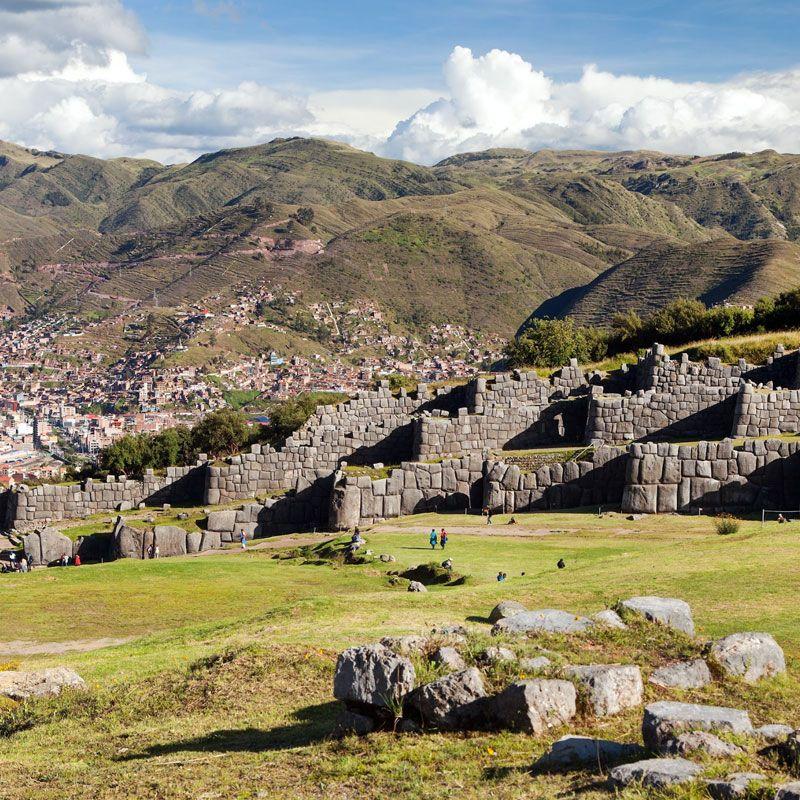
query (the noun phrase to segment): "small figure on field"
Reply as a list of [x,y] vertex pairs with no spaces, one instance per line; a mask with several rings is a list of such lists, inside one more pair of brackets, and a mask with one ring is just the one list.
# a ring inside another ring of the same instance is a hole
[[785,523],[788,521],[787,520],[782,513],[779,513],[777,520],[778,523]]
[[505,573],[501,572],[499,572],[496,578],[498,582],[501,582],[505,580]]
[[435,529],[432,529],[429,536],[429,541],[431,548],[435,550],[438,542],[438,537]]
[[448,570],[452,570],[453,563],[451,558],[450,560],[449,558],[442,562],[442,567]]
[[516,519],[512,516],[509,520],[507,524],[510,525],[516,525],[517,523]]
[[160,558],[160,549],[159,547],[156,543],[154,546],[154,558],[156,559]]
[[443,527],[440,532],[439,540],[440,548],[444,549],[448,540],[448,534]]
[[243,529],[240,533],[240,541],[242,551],[247,549],[247,541],[245,533]]
[[563,569],[567,566],[563,558],[560,558],[557,563],[558,570],[559,569]]
[[77,566],[81,566],[82,562],[79,554],[76,554],[73,560],[73,565],[77,567]]

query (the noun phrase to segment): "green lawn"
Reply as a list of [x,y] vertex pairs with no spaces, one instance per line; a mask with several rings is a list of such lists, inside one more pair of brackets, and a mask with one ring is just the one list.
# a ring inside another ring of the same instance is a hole
[[[369,549],[395,555],[396,564],[317,565],[273,558],[274,550],[45,570],[0,579],[0,610],[5,638],[46,642],[131,636],[130,642],[89,652],[21,658],[25,667],[61,663],[75,666],[93,686],[89,698],[37,703],[30,727],[0,741],[0,797],[301,797],[553,797],[581,789],[590,798],[607,794],[587,787],[590,775],[533,778],[525,769],[548,742],[510,734],[394,736],[387,734],[341,741],[327,739],[336,713],[329,687],[337,650],[393,633],[426,632],[437,623],[464,622],[482,638],[489,629],[484,619],[496,601],[511,597],[530,606],[594,612],[624,597],[646,593],[680,596],[692,604],[700,638],[741,630],[765,630],[775,635],[788,654],[791,678],[773,680],[753,689],[734,682],[700,691],[697,700],[745,704],[759,722],[782,721],[799,705],[800,630],[797,607],[800,526],[745,522],[737,535],[718,537],[709,518],[669,516],[630,521],[619,515],[561,513],[518,516],[514,527],[500,516],[490,528],[474,515],[425,515],[387,522],[366,533]],[[639,628],[625,635],[556,638],[543,643],[574,662],[634,658],[645,667],[684,644],[664,641],[661,633]],[[432,555],[426,533],[444,525],[452,535],[446,551],[457,572],[471,576],[466,585],[433,587],[423,595],[390,586],[385,572],[445,557],[439,549]],[[602,734],[637,740],[639,711],[600,723]],[[597,723],[579,719],[573,729],[597,732]],[[504,585],[494,579],[500,569],[510,576]],[[563,556],[568,568],[558,571],[556,561]]]

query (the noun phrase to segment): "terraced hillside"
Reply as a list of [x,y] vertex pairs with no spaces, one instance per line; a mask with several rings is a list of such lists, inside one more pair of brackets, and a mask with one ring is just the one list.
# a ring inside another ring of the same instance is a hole
[[166,166],[145,160],[93,158],[35,151],[0,143],[0,301],[16,313],[37,313],[47,308],[109,313],[130,304],[168,308],[213,297],[222,302],[242,287],[266,280],[313,299],[369,300],[377,303],[403,330],[414,330],[431,322],[456,321],[479,330],[511,334],[535,309],[538,314],[573,314],[596,321],[621,308],[649,309],[672,296],[676,288],[707,300],[746,299],[795,285],[799,158],[771,153],[700,158],[667,155],[646,151],[619,153],[498,150],[455,156],[432,168],[380,158],[337,142],[288,138],[253,147],[208,154],[187,165]]

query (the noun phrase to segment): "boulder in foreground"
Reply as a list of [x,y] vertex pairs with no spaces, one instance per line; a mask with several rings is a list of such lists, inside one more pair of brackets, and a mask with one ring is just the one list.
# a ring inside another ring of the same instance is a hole
[[542,609],[521,612],[500,620],[494,625],[491,631],[493,635],[504,634],[524,634],[529,632],[548,633],[579,633],[589,628],[593,624],[591,620],[585,617],[578,616],[566,611],[554,609]]
[[618,763],[641,757],[643,750],[642,746],[582,736],[568,735],[556,741],[547,752],[533,764],[533,770],[537,772],[556,771],[576,767],[589,767],[594,766],[601,770]]
[[407,699],[407,705],[416,712],[423,723],[444,730],[453,730],[474,727],[484,715],[485,708],[482,702],[486,695],[480,671],[473,667],[458,672],[452,673],[416,689]]
[[742,678],[746,682],[753,683],[763,678],[770,677],[786,671],[785,657],[782,649],[771,635],[764,633],[735,633],[714,642],[711,648],[711,655],[728,674]]
[[641,596],[630,598],[620,603],[621,608],[639,615],[652,622],[658,623],[682,632],[690,636],[694,636],[695,631],[691,608],[685,601],[675,598],[667,598],[655,596]]
[[82,678],[72,669],[61,666],[34,671],[0,671],[0,694],[14,700],[25,700],[32,697],[51,696],[59,695],[63,689],[85,689],[86,685]]
[[643,682],[639,666],[613,664],[611,665],[593,665],[569,667],[566,671],[567,675],[577,679],[587,690],[589,702],[595,715],[604,716],[616,714],[624,710],[640,706],[643,701]]
[[704,687],[712,681],[712,676],[706,662],[700,659],[685,661],[675,662],[656,669],[649,677],[649,682],[663,688],[695,689]]
[[496,724],[501,728],[541,735],[549,729],[564,724],[576,715],[576,691],[574,685],[568,681],[560,680],[534,679],[514,682],[493,699],[493,714]]
[[623,788],[632,784],[638,784],[647,788],[661,789],[674,785],[691,782],[703,771],[701,766],[685,759],[679,758],[656,758],[636,762],[615,767],[609,771],[609,783],[614,788]]
[[334,678],[334,697],[346,702],[384,708],[389,708],[412,690],[415,682],[415,671],[413,665],[407,658],[399,656],[381,644],[349,648],[338,656]]
[[668,752],[673,739],[684,732],[699,731],[715,732],[750,733],[753,729],[748,713],[743,710],[721,707],[669,701],[660,701],[649,705],[645,708],[642,729],[644,743],[650,749],[656,752]]

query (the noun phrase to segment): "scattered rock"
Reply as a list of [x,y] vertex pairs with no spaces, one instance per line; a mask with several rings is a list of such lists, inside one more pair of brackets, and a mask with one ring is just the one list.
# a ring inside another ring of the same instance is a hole
[[411,581],[408,586],[408,592],[416,592],[423,593],[428,591],[424,584],[418,581]]
[[486,696],[481,675],[477,668],[473,667],[450,674],[418,688],[407,699],[407,705],[419,716],[423,723],[444,730],[453,730],[472,727],[483,714],[485,709],[482,702]]
[[186,512],[180,512],[176,515],[176,519],[181,520],[188,520],[189,516],[190,515]]
[[609,766],[640,757],[643,753],[643,749],[640,745],[622,743],[582,736],[568,735],[556,741],[547,752],[532,765],[535,772],[557,771],[572,767],[596,766],[598,770],[604,770]]
[[552,664],[551,660],[545,656],[539,656],[537,657],[523,658],[519,660],[519,665],[522,672],[528,672],[533,673],[545,670]]
[[16,670],[0,671],[0,694],[14,700],[25,700],[31,697],[59,695],[63,689],[86,689],[86,684],[78,673],[71,669],[63,666],[33,671],[24,671]]
[[650,704],[645,708],[642,726],[642,733],[645,745],[655,752],[661,752],[663,748],[668,748],[670,740],[685,732],[696,731],[728,731],[734,733],[751,733],[752,724],[746,711],[729,708],[668,701],[660,701]]
[[704,687],[712,681],[711,673],[705,661],[701,659],[677,662],[663,666],[653,671],[649,678],[650,683],[666,688],[695,689]]
[[640,706],[643,701],[643,683],[640,668],[634,665],[618,665],[595,665],[570,667],[565,670],[566,674],[577,679],[588,691],[589,702],[595,715],[602,716],[617,714],[626,709]]
[[612,609],[607,609],[597,613],[592,616],[592,619],[597,623],[613,629],[627,629],[627,626],[617,612]]
[[413,689],[416,677],[413,665],[408,659],[397,655],[381,644],[350,648],[338,655],[334,679],[334,696],[338,699],[348,702],[386,708],[406,695]]
[[656,758],[636,762],[615,767],[609,771],[609,782],[613,788],[622,788],[632,784],[640,784],[644,787],[658,789],[677,784],[687,783],[695,779],[703,771],[701,766],[685,759]]
[[750,683],[785,672],[786,667],[784,653],[773,637],[765,633],[736,633],[715,641],[711,647],[711,655],[728,674],[740,677],[745,681]]
[[591,620],[585,617],[577,616],[567,611],[551,609],[520,612],[510,617],[499,620],[493,627],[491,631],[492,635],[503,634],[522,634],[530,632],[551,633],[578,633],[584,631],[593,624]]
[[641,597],[634,597],[621,602],[621,607],[629,611],[637,614],[652,622],[661,624],[683,632],[690,636],[694,636],[695,630],[690,606],[684,601],[674,598],[666,598],[654,596],[643,596]]
[[517,660],[516,654],[508,648],[502,647],[489,647],[480,655],[480,661],[489,664],[496,664],[502,662],[512,662]]
[[718,758],[730,757],[743,753],[742,748],[724,741],[715,735],[705,731],[692,731],[680,734],[674,738],[668,740],[662,745],[661,752],[670,755],[682,756],[697,752],[702,752],[711,757]]
[[796,781],[779,786],[776,791],[774,800],[800,800],[800,781]]
[[455,647],[449,646],[444,646],[439,648],[433,653],[432,660],[436,664],[444,667],[452,671],[464,670],[466,667],[466,663]]
[[754,734],[771,744],[784,742],[794,730],[790,725],[782,724],[767,724],[754,729]]
[[503,600],[493,608],[489,615],[489,622],[495,623],[505,618],[510,617],[516,614],[527,610],[524,605],[514,600]]
[[796,730],[789,734],[783,742],[779,743],[776,747],[777,753],[782,763],[785,765],[789,772],[795,775],[800,775],[800,730]]
[[372,717],[349,710],[345,708],[341,712],[336,722],[335,729],[335,735],[341,735],[354,734],[360,736],[366,735],[372,732],[376,729],[376,722]]
[[766,779],[764,775],[757,773],[749,773],[734,773],[722,779],[708,781],[707,786],[708,792],[714,800],[736,800],[736,798],[744,798],[752,795],[751,789],[756,785],[763,783]]
[[71,556],[73,548],[72,540],[64,534],[54,528],[46,527],[43,529],[23,536],[22,541],[25,554],[31,566],[47,565],[59,561],[64,555]]
[[467,629],[463,625],[457,624],[448,624],[434,627],[431,631],[431,635],[451,638],[466,637],[468,633]]
[[554,727],[564,724],[574,717],[576,712],[576,691],[574,685],[568,681],[560,680],[534,679],[514,682],[502,692],[495,697],[493,705],[493,716],[500,727],[539,735]]
[[388,554],[380,554],[378,558],[381,562],[386,563],[392,563],[396,562],[396,558],[392,555]]
[[425,636],[409,635],[400,635],[402,636],[385,637],[380,640],[380,644],[397,654],[402,655],[407,655],[424,651],[428,644],[428,640]]

